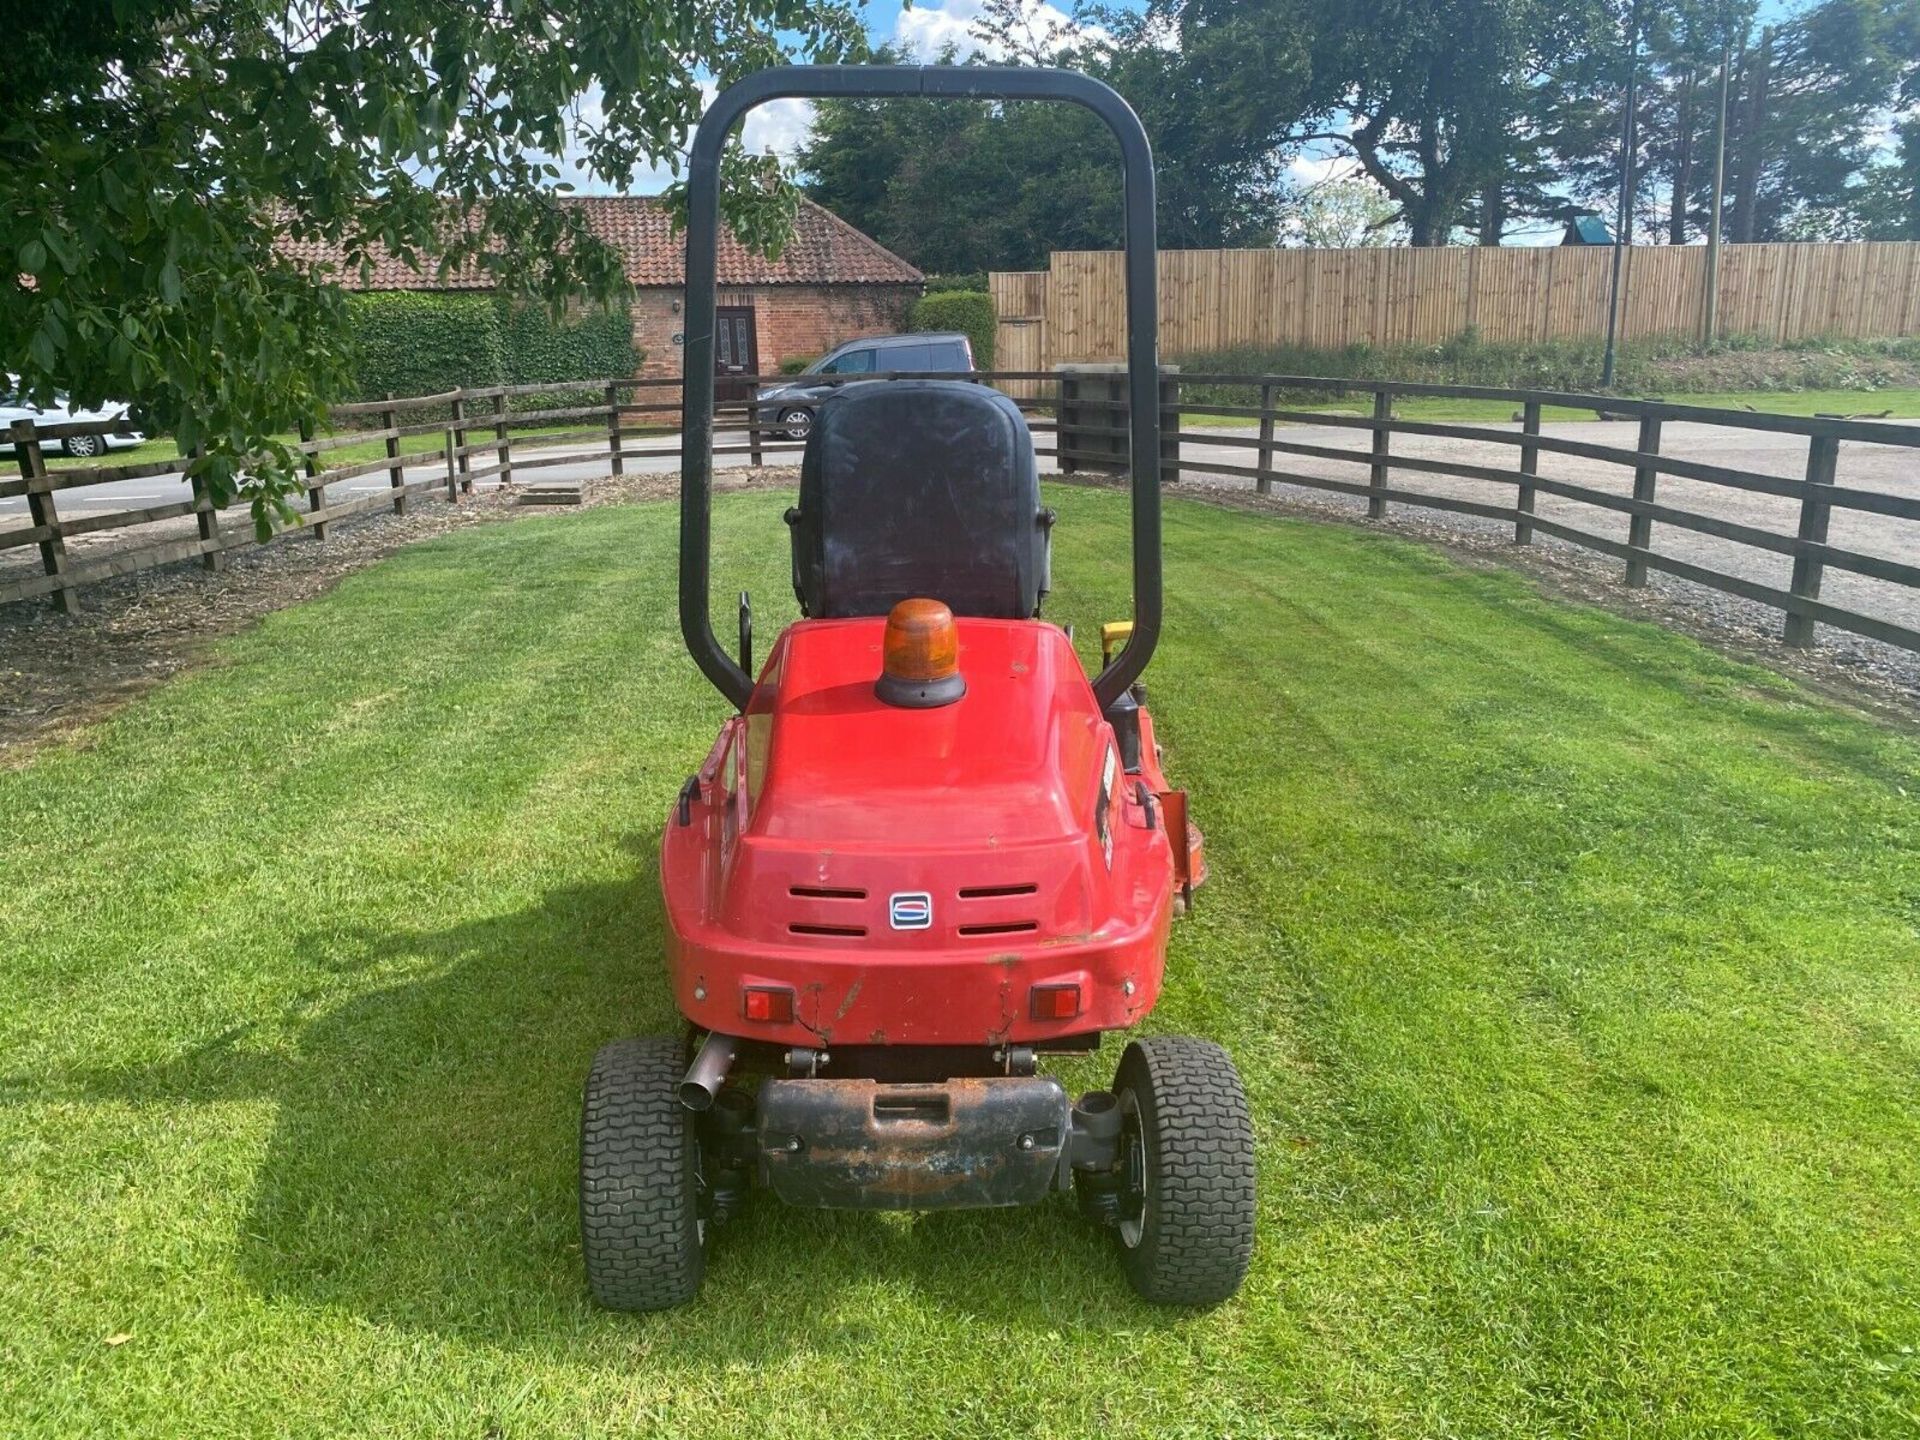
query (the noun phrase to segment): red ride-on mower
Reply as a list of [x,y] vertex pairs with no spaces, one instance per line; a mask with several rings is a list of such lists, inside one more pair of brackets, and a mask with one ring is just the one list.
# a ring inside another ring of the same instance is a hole
[[[795,67],[759,73],[720,94],[697,131],[689,167],[680,598],[683,635],[701,669],[736,708],[667,819],[661,855],[673,991],[692,1035],[621,1039],[599,1051],[585,1091],[580,1189],[584,1258],[593,1296],[610,1308],[649,1311],[691,1300],[701,1283],[707,1234],[760,1186],[792,1205],[913,1211],[1036,1204],[1071,1186],[1085,1215],[1114,1232],[1128,1279],[1148,1300],[1192,1306],[1225,1301],[1243,1281],[1255,1228],[1253,1142],[1247,1100],[1228,1054],[1209,1040],[1146,1035],[1127,1044],[1111,1088],[1074,1099],[1039,1067],[1047,1053],[1082,1053],[1147,1017],[1161,987],[1170,923],[1204,875],[1198,834],[1164,775],[1139,679],[1161,627],[1153,172],[1146,137],[1130,108],[1108,87],[1071,72],[967,67]],[[850,383],[822,404],[806,446],[798,507],[787,511],[800,619],[779,636],[755,680],[744,596],[738,662],[718,645],[709,620],[709,545],[718,170],[724,139],[749,108],[773,98],[921,96],[1074,101],[1098,113],[1118,137],[1125,160],[1134,615],[1118,653],[1090,681],[1065,631],[1041,619],[1053,515],[1041,503],[1032,438],[1016,405],[984,384],[912,379]]]

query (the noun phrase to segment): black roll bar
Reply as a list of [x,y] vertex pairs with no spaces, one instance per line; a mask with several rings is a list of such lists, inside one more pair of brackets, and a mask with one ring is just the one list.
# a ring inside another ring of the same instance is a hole
[[690,151],[684,316],[680,608],[684,641],[701,670],[735,706],[744,709],[754,682],[720,645],[710,624],[709,593],[715,317],[720,163],[727,136],[748,110],[774,99],[925,97],[989,100],[1053,100],[1080,104],[1103,120],[1120,144],[1124,170],[1125,275],[1127,296],[1134,632],[1123,650],[1094,680],[1094,693],[1104,711],[1143,673],[1158,640],[1162,611],[1155,183],[1149,142],[1137,116],[1117,92],[1086,75],[1058,69],[966,66],[792,66],[772,68],[745,77],[719,94],[699,124]]

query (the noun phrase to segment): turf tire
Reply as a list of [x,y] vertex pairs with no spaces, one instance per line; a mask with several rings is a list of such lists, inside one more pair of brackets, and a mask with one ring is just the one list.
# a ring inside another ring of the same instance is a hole
[[1114,1088],[1126,1108],[1130,1098],[1142,1141],[1145,1200],[1134,1245],[1122,1241],[1122,1263],[1131,1284],[1143,1298],[1158,1304],[1204,1307],[1223,1303],[1238,1291],[1250,1262],[1255,1230],[1255,1154],[1249,1106],[1233,1061],[1218,1044],[1197,1038],[1158,1036],[1130,1042],[1119,1064]]
[[588,1077],[582,1115],[579,1197],[583,1255],[590,1290],[597,1303],[617,1311],[661,1311],[688,1302],[697,1294],[705,1266],[698,1206],[698,1145],[693,1118],[678,1100],[677,1085],[687,1068],[680,1036],[619,1039],[599,1049]]

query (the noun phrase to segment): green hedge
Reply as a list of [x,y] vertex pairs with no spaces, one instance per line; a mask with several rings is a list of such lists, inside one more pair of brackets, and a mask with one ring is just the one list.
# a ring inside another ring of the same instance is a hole
[[627,306],[590,311],[558,324],[548,311],[540,306],[500,306],[506,363],[506,384],[525,384],[591,378],[618,378],[633,375],[640,359],[632,342],[631,318]]
[[375,399],[388,392],[404,397],[435,393],[455,388],[503,383],[507,366],[499,310],[491,294],[450,294],[419,292],[382,292],[349,296],[354,399]]
[[967,335],[971,343],[976,368],[986,370],[993,369],[995,346],[995,315],[991,296],[980,291],[946,291],[926,295],[914,304],[910,319],[910,329],[917,331],[959,331]]
[[927,274],[924,278],[924,289],[926,294],[960,291],[985,292],[988,288],[988,271],[977,271],[948,274]]
[[[641,356],[632,343],[630,313],[626,306],[595,310],[557,322],[544,307],[512,304],[491,294],[455,294],[424,292],[382,292],[350,296],[355,399],[372,399],[389,392],[403,397],[467,387],[623,377],[636,373]],[[568,403],[568,396],[535,396],[523,408],[550,408]]]

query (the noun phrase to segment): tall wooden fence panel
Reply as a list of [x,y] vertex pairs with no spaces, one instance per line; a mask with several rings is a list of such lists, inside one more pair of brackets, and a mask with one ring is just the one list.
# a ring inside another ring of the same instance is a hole
[[[1612,251],[1606,247],[1476,248],[1472,247],[1167,251],[1159,256],[1161,351],[1172,357],[1249,345],[1291,344],[1320,347],[1441,343],[1471,328],[1490,341],[1529,342],[1605,335]],[[1718,328],[1720,335],[1755,334],[1778,340],[1893,337],[1920,334],[1920,242],[1730,245],[1722,248]],[[1001,365],[1021,369],[1112,359],[1124,353],[1124,281],[1120,255],[1114,252],[1054,251],[1049,271],[996,274],[989,279],[1001,324]],[[1705,247],[1639,246],[1626,251],[1620,299],[1620,333],[1624,338],[1701,335],[1705,316]]]
[[[1044,369],[1047,349],[1046,314],[1047,272],[994,272],[988,279],[996,315],[995,366],[999,370],[1030,371]],[[1046,382],[1032,381],[1008,381],[1000,386],[1017,399],[1039,398]]]

